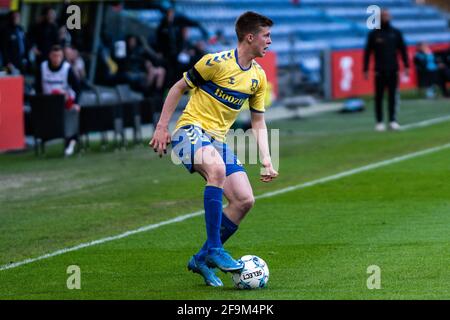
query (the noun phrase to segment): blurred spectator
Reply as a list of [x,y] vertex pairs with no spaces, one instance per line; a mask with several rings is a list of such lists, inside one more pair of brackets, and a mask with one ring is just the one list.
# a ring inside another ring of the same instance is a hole
[[156,91],[152,93],[158,94],[162,94],[163,89],[166,82],[166,68],[164,64],[164,58],[161,53],[157,52],[150,46],[145,37],[141,37],[140,40],[142,45],[145,52],[146,59],[151,63],[150,74],[149,78],[150,78],[150,84]]
[[217,29],[215,35],[209,39],[209,44],[212,45],[216,45],[229,46],[231,43],[226,39],[224,35],[223,30],[219,29]]
[[416,67],[418,78],[418,84],[419,88],[426,88],[426,98],[435,98],[435,90],[434,86],[438,83],[438,67],[435,56],[427,44],[423,42],[417,44],[417,51],[414,57],[414,63]]
[[68,31],[65,25],[63,25],[59,27],[58,32],[58,36],[59,44],[63,47],[70,46],[72,43],[72,37],[70,33]]
[[116,62],[110,49],[112,46],[111,41],[103,34],[98,50],[97,58],[97,65],[94,82],[97,84],[106,85],[108,86],[116,84],[116,77],[118,70],[118,66]]
[[59,40],[58,27],[56,23],[56,13],[54,9],[50,7],[46,7],[37,25],[31,28],[30,36],[30,40],[34,53],[36,57],[36,65],[38,66],[47,58],[50,51],[53,45],[59,44]]
[[133,89],[146,93],[147,93],[154,88],[157,90],[162,90],[165,79],[165,69],[155,65],[150,54],[145,49],[137,37],[133,35],[128,35],[126,41],[126,53],[124,59],[119,59],[118,62],[119,67],[118,76],[117,75],[119,82],[125,82],[130,84]]
[[78,50],[74,47],[72,46],[68,46],[64,48],[64,55],[66,60],[70,65],[74,74],[82,85],[84,83],[86,82],[86,76],[85,63],[83,59],[80,55]]
[[396,54],[400,53],[405,69],[405,75],[409,77],[409,62],[405,44],[402,33],[391,25],[391,17],[388,10],[384,9],[381,12],[381,29],[375,29],[369,32],[364,54],[364,75],[367,80],[370,55],[374,52],[375,60],[375,114],[377,123],[375,129],[377,131],[385,131],[386,129],[383,119],[383,97],[386,86],[388,90],[389,118],[390,129],[395,130],[400,129],[397,119],[397,112],[396,103],[397,105],[398,74],[399,66]]
[[183,65],[186,61],[186,53],[182,51],[187,48],[187,27],[194,27],[199,28],[205,40],[208,40],[209,36],[207,31],[197,22],[186,17],[186,16],[176,13],[174,7],[168,6],[166,9],[165,14],[160,23],[157,29],[157,38],[158,48],[166,60],[168,75],[168,85],[170,86],[181,77],[180,61],[181,59]]
[[450,81],[450,45],[447,50],[440,52],[436,54],[438,65],[439,85],[443,94],[444,97],[450,97],[450,95],[446,85],[446,83]]
[[186,69],[182,71],[191,69],[207,52],[206,51],[206,43],[203,41],[198,41],[194,43],[194,45],[190,48],[189,52],[190,58],[190,62]]
[[219,52],[225,50],[227,50],[231,44],[225,37],[223,31],[219,28],[216,32],[214,36],[209,39],[209,47],[212,52]]
[[25,73],[28,65],[28,52],[26,36],[21,25],[20,26],[21,18],[20,13],[16,11],[11,11],[8,16],[8,23],[2,33],[1,37],[3,56],[3,63],[7,68],[10,74]]
[[79,117],[80,107],[78,104],[78,100],[80,89],[78,80],[68,62],[64,60],[64,56],[62,48],[58,45],[53,45],[49,54],[49,59],[42,62],[36,76],[35,89],[38,94],[62,94],[66,96],[65,125],[65,135],[66,141],[65,156],[73,155],[75,146],[78,140],[79,128]]

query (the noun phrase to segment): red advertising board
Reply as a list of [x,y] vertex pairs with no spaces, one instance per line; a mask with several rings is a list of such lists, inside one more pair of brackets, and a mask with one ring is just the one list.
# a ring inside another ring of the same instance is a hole
[[4,151],[24,148],[25,144],[24,127],[23,100],[23,88],[24,86],[23,77],[19,76],[20,77],[8,77],[0,78],[0,151]]
[[[363,68],[363,61],[364,49],[354,49],[352,50],[341,50],[332,52],[331,62],[332,82],[332,97],[336,99],[341,98],[345,98],[373,94],[374,86],[373,82],[374,78],[373,71],[370,72],[368,80],[364,79]],[[400,61],[399,85],[401,89],[411,89],[416,88],[417,78],[415,71],[413,60],[416,50],[415,45],[408,47],[408,53],[410,65],[410,72],[409,77],[405,77],[403,70],[403,65]],[[431,46],[432,50],[439,50],[447,48],[449,44],[436,44]],[[369,70],[373,70],[373,54],[371,58]]]
[[278,97],[277,64],[277,60],[276,53],[272,51],[270,51],[266,53],[266,55],[262,58],[257,58],[256,60],[261,66],[264,70],[265,71],[268,83],[271,87],[272,98],[273,100],[277,98]]
[[10,8],[11,2],[11,0],[0,0],[0,8]]

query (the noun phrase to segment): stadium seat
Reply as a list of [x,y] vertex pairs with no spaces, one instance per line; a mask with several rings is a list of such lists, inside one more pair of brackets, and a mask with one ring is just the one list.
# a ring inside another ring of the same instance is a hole
[[[206,29],[213,33],[217,30],[222,30],[225,37],[230,43],[235,43],[235,32],[233,27],[236,17],[247,10],[255,10],[272,18],[275,24],[272,30],[273,43],[270,49],[276,52],[279,58],[277,62],[279,67],[288,66],[292,60],[298,60],[297,55],[319,51],[325,49],[345,49],[362,48],[365,44],[366,35],[368,31],[365,22],[368,17],[367,6],[375,4],[389,9],[393,17],[393,24],[404,32],[407,43],[413,45],[420,41],[435,43],[449,41],[450,31],[447,20],[442,12],[433,6],[419,5],[410,0],[379,0],[374,3],[372,0],[303,0],[296,4],[289,0],[217,0],[213,1],[203,0],[182,0],[176,2],[176,9],[190,17],[202,23]],[[155,9],[132,13],[143,22],[156,26],[161,18],[161,13]],[[193,27],[188,34],[193,41],[201,39],[201,33]],[[224,49],[216,46],[211,46],[208,51],[215,52]]]
[[106,139],[105,133],[108,131],[114,131],[114,137],[115,143],[117,142],[116,138],[118,134],[122,136],[121,144],[124,145],[124,140],[122,125],[122,120],[119,116],[120,112],[118,103],[119,99],[117,94],[114,88],[95,86],[93,90],[83,91],[80,100],[81,111],[80,116],[80,134],[86,136],[87,145],[89,142],[89,133],[96,132],[102,133],[102,142],[105,143]]
[[142,95],[136,92],[132,91],[129,85],[124,84],[122,85],[117,85],[115,89],[119,98],[120,106],[119,110],[121,114],[123,121],[123,128],[131,127],[133,130],[133,139],[135,143],[142,139],[141,124],[140,104],[143,98]]

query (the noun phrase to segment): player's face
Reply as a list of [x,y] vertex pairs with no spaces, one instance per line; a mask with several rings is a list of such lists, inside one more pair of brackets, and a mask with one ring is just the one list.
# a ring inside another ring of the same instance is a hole
[[384,23],[389,23],[391,20],[391,16],[389,12],[390,11],[384,10],[381,13],[381,22]]
[[53,51],[51,52],[49,57],[50,63],[53,66],[51,67],[55,67],[55,68],[60,66],[64,58],[63,51],[61,50],[57,51]]
[[260,27],[260,31],[256,34],[254,38],[253,45],[255,56],[260,57],[264,57],[271,43],[272,43],[271,38],[270,27]]

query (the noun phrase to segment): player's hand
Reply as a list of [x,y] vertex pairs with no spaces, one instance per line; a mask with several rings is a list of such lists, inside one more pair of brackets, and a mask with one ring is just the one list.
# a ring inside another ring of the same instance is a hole
[[271,181],[277,177],[278,176],[278,172],[274,169],[272,163],[270,162],[266,163],[263,163],[263,168],[261,168],[261,176],[260,180],[263,182],[267,183]]
[[164,152],[165,155],[167,152],[167,146],[171,141],[171,137],[167,126],[162,125],[158,124],[155,131],[153,136],[149,144],[149,146],[153,148],[155,152],[157,152],[158,153],[161,158]]

